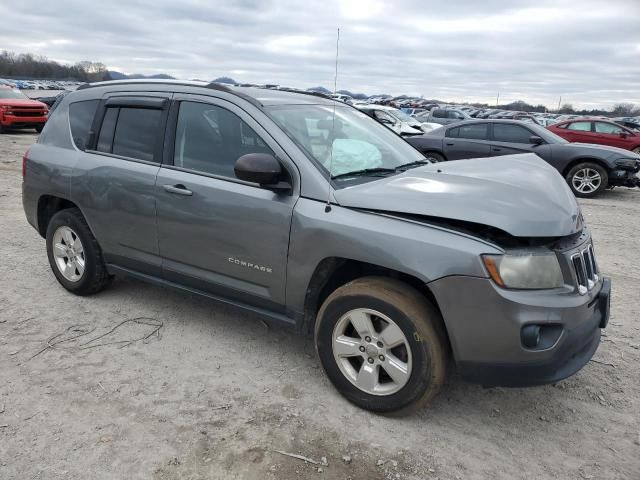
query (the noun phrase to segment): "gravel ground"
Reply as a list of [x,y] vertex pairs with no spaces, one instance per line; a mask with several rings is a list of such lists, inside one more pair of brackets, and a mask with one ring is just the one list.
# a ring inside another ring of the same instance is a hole
[[[270,328],[243,312],[185,294],[126,279],[116,280],[108,290],[89,298],[74,297],[59,286],[49,269],[43,241],[25,220],[20,199],[20,158],[36,135],[26,133],[0,136],[0,467],[0,479],[292,479],[296,478],[377,479],[640,479],[640,338],[638,293],[640,289],[640,190],[616,189],[595,200],[581,202],[594,235],[600,267],[613,281],[612,316],[596,358],[574,377],[554,385],[527,389],[483,389],[453,377],[432,405],[409,418],[387,418],[359,410],[341,398],[323,375],[310,340]],[[317,465],[284,455],[277,450],[311,457]]]

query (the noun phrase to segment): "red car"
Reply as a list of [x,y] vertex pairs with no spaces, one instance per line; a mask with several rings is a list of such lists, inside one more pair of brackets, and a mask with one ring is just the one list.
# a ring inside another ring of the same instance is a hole
[[571,142],[590,143],[611,146],[633,151],[640,154],[640,134],[624,127],[614,122],[600,119],[579,118],[557,123],[547,127],[550,131]]
[[18,90],[13,88],[0,86],[0,133],[12,128],[35,128],[37,132],[41,132],[48,117],[48,108],[46,104],[29,98]]

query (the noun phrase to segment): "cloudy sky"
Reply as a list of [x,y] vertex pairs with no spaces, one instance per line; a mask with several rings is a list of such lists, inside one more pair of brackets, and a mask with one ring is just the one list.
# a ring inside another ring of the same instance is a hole
[[519,99],[555,107],[561,95],[562,102],[584,107],[609,106],[618,102],[640,103],[640,0],[314,0],[29,0],[0,3],[0,49],[40,54],[64,63],[91,60],[104,62],[110,69],[131,73],[167,73],[180,78],[209,80],[226,74],[241,82],[274,83],[303,88],[320,85],[333,87],[336,27],[341,27],[339,88],[368,93],[412,94],[454,101],[480,101],[494,103],[499,91],[501,103]]

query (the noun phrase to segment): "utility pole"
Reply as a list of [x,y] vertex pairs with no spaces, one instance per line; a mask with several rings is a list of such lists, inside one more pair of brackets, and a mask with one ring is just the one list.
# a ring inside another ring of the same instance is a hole
[[498,91],[496,99],[496,106],[498,106],[499,102],[500,93]]
[[559,112],[561,104],[562,98],[562,96],[559,97],[559,98],[557,111]]

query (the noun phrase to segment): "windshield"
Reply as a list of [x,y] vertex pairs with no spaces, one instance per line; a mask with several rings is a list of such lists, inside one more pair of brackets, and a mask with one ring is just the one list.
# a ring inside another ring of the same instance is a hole
[[544,139],[547,143],[554,144],[564,144],[569,143],[568,141],[545,128],[531,122],[528,126],[534,133]]
[[280,105],[266,108],[267,113],[283,130],[312,160],[333,177],[368,169],[394,169],[402,165],[426,160],[421,154],[388,128],[380,124],[364,113],[349,107],[335,106],[335,123],[333,119],[333,107],[329,105]]
[[399,110],[389,110],[386,112],[394,116],[400,120],[404,122],[415,122],[416,120],[408,114],[403,111]]
[[17,89],[5,88],[0,88],[0,99],[28,99],[28,97],[18,90]]

